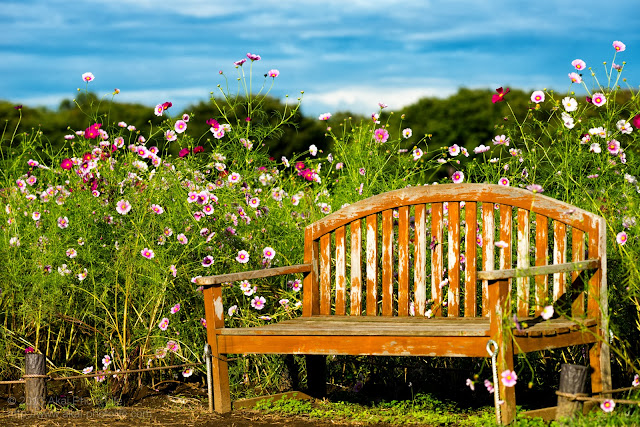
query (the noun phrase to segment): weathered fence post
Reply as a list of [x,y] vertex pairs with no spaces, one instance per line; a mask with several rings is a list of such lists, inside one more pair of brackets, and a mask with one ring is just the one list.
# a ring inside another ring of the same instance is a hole
[[[586,382],[589,371],[589,367],[585,366],[569,364],[562,364],[560,377],[559,392],[568,393],[576,395],[586,395]],[[582,411],[583,405],[581,401],[575,400],[562,396],[558,396],[557,404],[556,419],[572,417]]]
[[45,407],[46,392],[45,355],[36,353],[27,353],[25,356],[25,390],[26,410],[29,412],[35,412],[43,410]]

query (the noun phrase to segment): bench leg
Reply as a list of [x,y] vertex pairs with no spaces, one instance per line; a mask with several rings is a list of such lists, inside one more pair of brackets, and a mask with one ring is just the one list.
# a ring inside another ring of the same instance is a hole
[[306,355],[305,357],[307,373],[307,393],[311,396],[319,399],[326,397],[326,356],[322,355]]
[[515,387],[506,387],[501,380],[501,373],[508,369],[508,370],[513,371],[514,367],[514,362],[512,345],[510,337],[505,337],[504,342],[498,342],[499,352],[497,360],[498,384],[496,388],[499,390],[499,397],[504,402],[500,405],[501,419],[501,425],[507,425],[512,423],[515,418],[516,410],[516,404]]
[[212,371],[213,381],[214,403],[214,408],[217,413],[227,413],[231,411],[231,404],[228,369],[228,364],[226,356],[214,352],[212,358]]
[[612,386],[611,380],[610,353],[608,344],[599,340],[590,347],[589,357],[590,365],[592,369],[591,374],[592,393],[598,393],[604,390],[611,390]]

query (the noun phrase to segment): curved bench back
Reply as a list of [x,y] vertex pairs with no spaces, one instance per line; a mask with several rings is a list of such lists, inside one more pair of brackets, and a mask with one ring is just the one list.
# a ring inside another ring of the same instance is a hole
[[483,270],[522,268],[598,258],[602,262],[584,290],[569,287],[568,280],[576,280],[578,273],[535,276],[534,280],[524,277],[514,280],[514,306],[519,316],[539,315],[544,306],[566,294],[568,290],[582,296],[572,295],[573,315],[587,313],[595,318],[603,303],[599,297],[606,289],[606,227],[602,217],[549,197],[523,189],[489,184],[447,184],[405,188],[385,193],[349,205],[305,228],[305,263],[313,264],[312,272],[305,278],[303,315],[344,315],[423,316],[427,313],[437,316],[488,316],[488,284],[478,285],[477,272]]

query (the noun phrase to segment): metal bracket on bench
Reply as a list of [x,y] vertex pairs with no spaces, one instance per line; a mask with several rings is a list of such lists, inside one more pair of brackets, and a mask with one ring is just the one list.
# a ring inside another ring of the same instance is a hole
[[501,418],[500,401],[497,368],[497,357],[499,350],[497,342],[493,340],[488,340],[486,348],[488,353],[491,358],[492,364],[492,368],[494,387],[494,398],[497,424],[502,425]]

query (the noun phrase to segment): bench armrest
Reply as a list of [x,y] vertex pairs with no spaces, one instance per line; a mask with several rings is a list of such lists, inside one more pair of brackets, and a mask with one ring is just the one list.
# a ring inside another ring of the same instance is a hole
[[312,268],[312,264],[301,264],[290,266],[272,268],[233,273],[211,276],[207,276],[196,279],[196,284],[203,286],[219,285],[223,283],[245,280],[250,280],[255,279],[289,274],[306,273],[310,272]]
[[477,271],[477,278],[481,280],[495,281],[495,280],[516,278],[521,277],[527,277],[539,275],[544,275],[567,272],[579,271],[591,269],[595,269],[600,267],[600,259],[591,259],[582,261],[524,268],[508,269],[488,271]]

